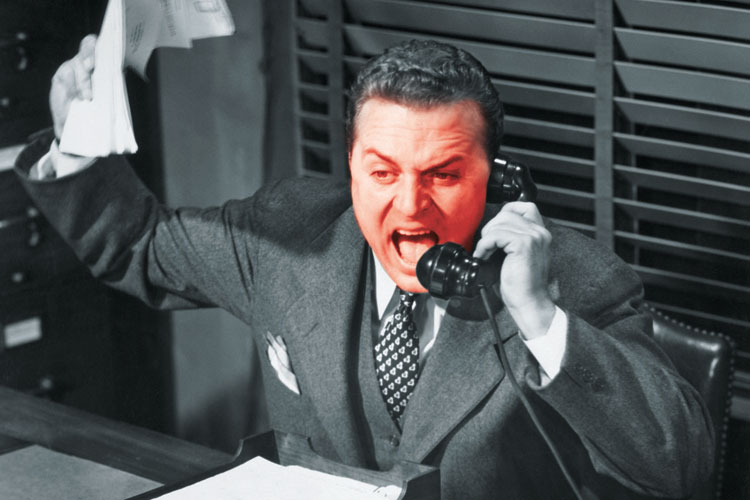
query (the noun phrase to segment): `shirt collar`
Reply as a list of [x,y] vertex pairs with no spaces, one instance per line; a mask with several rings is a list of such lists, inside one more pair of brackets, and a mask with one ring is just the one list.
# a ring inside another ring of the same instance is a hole
[[378,313],[378,317],[381,321],[384,314],[397,288],[395,283],[387,273],[373,252],[372,254],[375,266],[375,292],[376,305]]

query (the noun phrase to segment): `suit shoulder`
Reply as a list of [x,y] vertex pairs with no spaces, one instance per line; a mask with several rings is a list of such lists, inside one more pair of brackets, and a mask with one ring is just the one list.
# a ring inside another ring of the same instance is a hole
[[226,208],[237,215],[236,220],[245,220],[245,224],[250,224],[256,233],[276,240],[294,233],[296,238],[308,239],[314,238],[351,206],[351,198],[349,186],[345,181],[336,181],[300,177],[280,180],[264,185],[250,198],[229,203]]
[[334,181],[330,180],[298,177],[274,182],[263,187],[256,193],[254,205],[256,210],[279,221],[288,220],[289,224],[296,222],[305,225],[312,223],[311,218],[315,217],[325,220],[336,218],[352,204],[349,186],[345,181]]
[[552,235],[550,274],[551,280],[558,283],[560,296],[563,301],[596,308],[603,301],[607,301],[619,295],[636,297],[642,295],[642,283],[636,272],[610,249],[600,243],[577,231],[547,221],[547,226]]

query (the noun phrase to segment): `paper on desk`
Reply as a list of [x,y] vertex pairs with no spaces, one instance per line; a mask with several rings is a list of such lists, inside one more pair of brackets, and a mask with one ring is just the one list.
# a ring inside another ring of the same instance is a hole
[[230,470],[171,493],[158,497],[159,500],[201,500],[208,498],[215,500],[245,500],[251,498],[259,498],[267,500],[395,500],[401,495],[401,488],[394,485],[380,487],[354,480],[327,474],[295,466],[284,467],[259,457],[257,457]]
[[155,47],[191,47],[193,39],[234,34],[235,27],[230,13],[224,0],[109,0],[96,46],[95,57],[95,67],[92,77],[92,89],[93,97],[91,101],[76,100],[71,105],[60,142],[60,150],[66,153],[92,157],[137,152],[137,146],[134,135],[123,71],[125,66],[130,66],[144,77],[146,65]]

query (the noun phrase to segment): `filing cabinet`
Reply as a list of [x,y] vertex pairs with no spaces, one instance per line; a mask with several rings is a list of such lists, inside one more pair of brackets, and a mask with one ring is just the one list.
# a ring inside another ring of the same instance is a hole
[[116,389],[114,381],[115,353],[110,333],[113,326],[110,322],[111,295],[103,286],[95,282],[26,196],[12,171],[0,171],[0,295],[0,384],[109,416],[116,416]]
[[[136,301],[111,290],[94,280],[25,194],[12,169],[3,169],[0,164],[0,384],[113,418],[168,432],[169,368],[165,320]],[[48,98],[51,79],[58,66],[75,53],[83,35],[98,31],[107,0],[3,0],[0,4],[0,149],[24,143],[32,133],[51,126]],[[158,161],[154,139],[139,140],[143,151],[133,162],[137,170],[148,172],[147,183],[157,177]],[[157,122],[149,113],[156,108],[154,99],[139,99],[142,109],[134,109],[134,119]],[[143,86],[134,91],[144,94]]]
[[0,5],[0,147],[22,141],[31,133],[50,121],[47,105],[47,96],[51,79],[58,65],[74,53],[82,36],[96,28],[104,6],[102,1],[20,0],[4,0]]

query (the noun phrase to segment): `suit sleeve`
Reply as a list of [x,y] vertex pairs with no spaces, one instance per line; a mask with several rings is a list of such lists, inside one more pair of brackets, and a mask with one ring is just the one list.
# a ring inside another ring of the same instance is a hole
[[141,183],[124,158],[115,156],[101,159],[85,170],[57,179],[35,181],[28,178],[27,172],[49,148],[48,138],[30,145],[17,159],[16,168],[21,182],[41,211],[95,276],[113,287],[136,296],[152,307],[163,309],[172,309],[202,306],[220,306],[241,317],[248,309],[253,273],[252,265],[254,248],[252,220],[253,200],[232,201],[220,207],[201,209],[189,208],[174,210],[162,206],[151,192]]
[[[670,360],[653,339],[651,318],[638,312],[643,292],[640,279],[629,267],[608,251],[602,251],[587,239],[579,236],[572,246],[577,252],[569,252],[573,263],[564,269],[590,269],[572,278],[559,277],[560,297],[558,303],[568,314],[568,338],[560,373],[544,388],[539,383],[539,373],[533,369],[526,375],[529,386],[561,415],[581,439],[596,471],[613,477],[633,490],[649,495],[673,497],[685,496],[710,475],[713,463],[714,436],[709,414],[698,392],[677,373]],[[574,255],[586,255],[585,262],[576,263]]]

